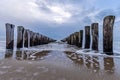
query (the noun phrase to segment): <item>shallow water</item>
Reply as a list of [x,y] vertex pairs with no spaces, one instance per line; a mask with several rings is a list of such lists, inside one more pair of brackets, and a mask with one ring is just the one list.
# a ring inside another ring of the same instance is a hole
[[120,78],[120,58],[103,56],[87,54],[78,54],[74,52],[77,50],[78,50],[78,48],[74,46],[72,46],[62,43],[49,43],[51,44],[38,46],[27,49],[23,49],[15,51],[6,50],[6,52],[1,52],[2,56],[1,55],[0,66],[0,80],[119,80]]

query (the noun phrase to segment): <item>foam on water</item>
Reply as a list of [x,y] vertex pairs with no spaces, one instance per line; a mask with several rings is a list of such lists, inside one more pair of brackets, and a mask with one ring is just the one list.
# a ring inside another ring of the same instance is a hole
[[[71,46],[65,43],[61,45],[60,44],[62,43],[57,42],[56,43],[52,43],[44,45],[41,45],[33,47],[26,48],[22,48],[19,50],[23,50],[26,51],[24,50],[30,51],[34,51],[38,52],[46,50],[50,51],[49,50],[64,51],[71,51],[75,52],[79,54],[86,54],[93,55],[104,56],[108,56],[105,54],[100,54],[103,53],[102,50],[103,46],[102,48],[102,42],[100,43],[99,48],[99,52],[95,52],[91,50],[90,49],[87,53],[85,49],[79,50],[75,49],[75,46],[72,46],[71,48]],[[115,43],[114,41],[114,55],[115,53],[114,57],[116,57],[120,58],[120,42],[116,41]],[[5,49],[6,45],[6,42],[4,41],[0,41],[0,51],[1,55],[0,53],[0,58],[3,58],[6,52],[6,47]],[[14,46],[14,51],[16,51],[16,47],[15,47]],[[70,46],[69,48],[63,46]],[[16,46],[16,43],[15,45]]]
[[115,53],[113,54],[115,55],[107,55],[104,53],[94,51],[90,50],[82,49],[84,50],[77,50],[76,52],[77,54],[81,54],[88,55],[97,56],[110,57],[120,58],[120,53],[119,52]]

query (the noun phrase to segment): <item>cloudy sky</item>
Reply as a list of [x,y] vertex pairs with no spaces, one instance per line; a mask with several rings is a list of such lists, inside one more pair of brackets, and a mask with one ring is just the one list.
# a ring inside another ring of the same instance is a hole
[[[11,23],[16,25],[15,30],[17,26],[21,25],[33,31],[38,32],[42,34],[46,35],[55,39],[61,39],[76,31],[78,31],[85,28],[84,27],[84,26],[89,25],[94,22],[98,22],[99,24],[99,28],[102,29],[103,21],[102,21],[105,16],[110,15],[115,15],[116,17],[114,29],[114,34],[116,38],[120,37],[120,36],[116,34],[119,32],[120,34],[120,26],[119,28],[120,22],[120,0],[1,0],[0,3],[0,39],[5,38],[5,23]],[[102,33],[102,31],[99,32]]]

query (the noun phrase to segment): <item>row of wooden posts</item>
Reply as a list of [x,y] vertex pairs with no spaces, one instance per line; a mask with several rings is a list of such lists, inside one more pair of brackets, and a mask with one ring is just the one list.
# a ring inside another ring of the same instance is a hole
[[[53,39],[38,33],[36,33],[32,31],[28,30],[30,29],[26,29],[22,26],[18,26],[17,29],[17,48],[30,47],[40,45],[45,44],[56,41],[56,40]],[[14,31],[15,25],[7,23],[6,24],[6,49],[14,49]]]
[[[112,55],[113,53],[113,27],[115,19],[115,16],[111,15],[107,16],[106,16],[103,21],[103,52],[109,55]],[[85,39],[84,48],[86,49],[90,49],[90,45],[93,51],[94,50],[98,51],[98,47],[99,35],[98,25],[100,24],[96,23],[92,23],[92,25],[90,26],[85,26]],[[83,30],[78,31],[80,32],[76,32],[67,37],[60,41],[67,42],[69,44],[78,46],[78,47],[82,48],[83,44]],[[91,45],[91,41],[92,39],[92,43]]]

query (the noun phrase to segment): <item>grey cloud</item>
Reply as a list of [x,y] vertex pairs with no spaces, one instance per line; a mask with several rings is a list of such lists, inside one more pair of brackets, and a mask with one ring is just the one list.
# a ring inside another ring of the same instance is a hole
[[[96,0],[26,0],[22,1],[18,0],[2,0],[0,4],[2,6],[0,9],[0,20],[1,20],[0,24],[0,28],[2,31],[0,32],[0,36],[1,38],[3,34],[5,37],[5,25],[3,25],[7,22],[15,24],[16,26],[20,25],[24,26],[24,27],[37,32],[47,35],[53,38],[59,39],[63,38],[73,32],[78,31],[81,29],[84,29],[84,26],[87,25],[91,25],[92,22],[102,22],[102,18],[103,20],[104,16],[109,15],[111,14],[116,15],[118,23],[119,23],[120,19],[119,12],[120,14],[120,10],[118,9],[115,10],[111,9],[105,9],[99,8],[101,9],[96,8],[96,5],[94,5],[95,1]],[[52,11],[51,7],[54,7],[61,10],[61,12],[57,11],[54,12],[54,10]],[[63,22],[59,23],[53,19],[57,16],[59,22],[60,18],[61,20],[62,18]],[[3,4],[7,2],[10,4]],[[67,15],[69,14],[70,16]],[[14,6],[13,4],[14,2]],[[60,14],[61,13],[63,14]],[[117,27],[117,24],[116,25]]]

